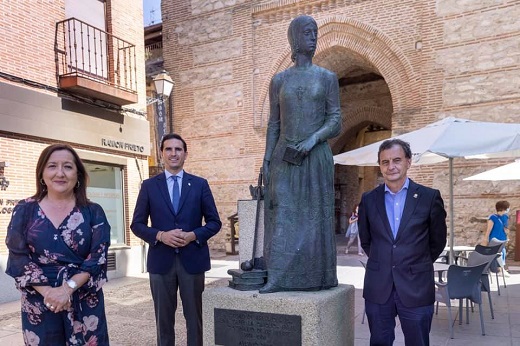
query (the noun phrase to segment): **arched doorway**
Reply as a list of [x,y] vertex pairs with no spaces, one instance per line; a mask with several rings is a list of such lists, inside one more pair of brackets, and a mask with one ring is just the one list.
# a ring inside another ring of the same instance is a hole
[[[354,149],[359,147],[390,136],[391,124],[393,109],[391,94],[387,84],[380,72],[369,61],[358,54],[344,47],[334,46],[318,54],[314,60],[317,64],[335,72],[339,81],[343,123],[341,135],[331,142],[335,154]],[[335,229],[336,233],[344,233],[348,225],[348,219],[355,205],[359,202],[362,192],[371,189],[377,184],[378,176],[378,169],[373,167],[335,166]]]

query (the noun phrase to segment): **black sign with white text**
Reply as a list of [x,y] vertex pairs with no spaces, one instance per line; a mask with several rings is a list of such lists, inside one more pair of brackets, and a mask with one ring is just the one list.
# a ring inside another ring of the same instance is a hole
[[233,346],[270,346],[274,345],[295,346],[301,345],[302,339],[301,316],[236,310],[222,309],[214,309],[214,319],[215,341],[216,345]]

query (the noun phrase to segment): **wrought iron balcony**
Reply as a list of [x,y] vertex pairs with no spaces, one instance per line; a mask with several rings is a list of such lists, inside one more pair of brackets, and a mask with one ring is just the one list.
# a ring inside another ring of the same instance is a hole
[[55,53],[57,76],[59,87],[90,98],[102,100],[119,106],[138,102],[137,94],[136,49],[135,45],[75,18],[70,18],[56,24]]

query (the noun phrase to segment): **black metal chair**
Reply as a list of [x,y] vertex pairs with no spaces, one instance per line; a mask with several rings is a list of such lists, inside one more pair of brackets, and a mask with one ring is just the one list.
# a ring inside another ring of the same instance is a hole
[[[485,331],[482,308],[482,295],[481,291],[482,281],[482,274],[488,263],[484,263],[476,266],[465,266],[451,265],[448,270],[447,277],[447,282],[436,282],[437,289],[436,292],[436,301],[443,303],[447,306],[448,310],[450,336],[453,340],[454,336],[453,325],[454,321],[451,310],[451,299],[459,299],[459,324],[462,323],[463,298],[479,305],[479,309],[482,335],[485,335]],[[467,303],[466,308],[467,318],[469,318],[469,308]]]

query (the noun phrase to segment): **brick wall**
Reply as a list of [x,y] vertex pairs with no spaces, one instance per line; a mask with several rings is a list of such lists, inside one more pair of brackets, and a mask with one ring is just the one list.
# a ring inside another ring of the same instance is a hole
[[48,85],[56,86],[54,49],[55,23],[65,18],[64,0],[52,1],[6,0],[0,2],[0,16],[2,20],[0,27],[0,71]]
[[[0,13],[3,25],[0,25],[0,71],[9,74],[54,87],[57,87],[54,47],[56,23],[65,19],[65,4],[64,0],[50,1],[12,0],[0,1]],[[144,58],[144,50],[142,18],[142,8],[140,0],[107,0],[108,27],[114,35],[124,39],[136,45],[137,66],[135,66],[137,73],[137,88],[139,96],[139,103],[127,106],[132,108],[145,111],[145,77]]]
[[[519,101],[520,65],[518,51],[520,5],[514,2],[495,0],[440,0],[434,1],[360,0],[206,1],[162,2],[164,55],[166,68],[177,82],[174,92],[175,130],[185,137],[191,147],[186,169],[209,178],[223,220],[236,211],[236,200],[249,197],[247,186],[254,183],[263,157],[265,129],[268,114],[268,87],[271,77],[291,64],[286,32],[290,20],[299,14],[310,14],[318,21],[319,37],[315,62],[335,72],[339,78],[346,78],[362,71],[381,75],[384,80],[343,87],[341,91],[343,131],[341,136],[330,142],[335,153],[354,148],[367,141],[358,138],[361,130],[371,123],[391,130],[393,135],[408,132],[447,116],[502,122],[520,122]],[[454,197],[456,235],[461,243],[476,241],[485,224],[477,220],[491,214],[497,199],[509,199],[512,211],[520,208],[520,183],[465,182],[461,179],[509,160],[475,161],[456,159],[454,163],[455,176]],[[341,203],[342,213],[348,213],[362,191],[370,188],[378,181],[377,170],[347,167],[337,169],[336,182],[347,186]],[[413,167],[409,174],[417,181],[440,189],[448,203],[447,163],[431,166]]]

